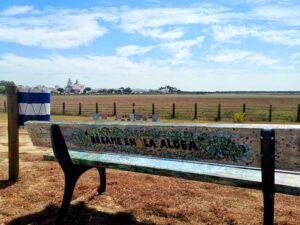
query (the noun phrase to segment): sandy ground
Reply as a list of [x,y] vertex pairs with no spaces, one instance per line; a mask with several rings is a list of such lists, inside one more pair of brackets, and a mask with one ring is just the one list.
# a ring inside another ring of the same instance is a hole
[[[143,225],[158,224],[243,224],[247,225],[256,224],[262,224],[262,195],[260,191],[225,186],[150,175],[108,170],[107,175],[107,191],[101,195],[96,194],[99,180],[97,172],[94,168],[81,177],[76,187],[69,215],[61,221],[56,220],[55,214],[61,202],[63,191],[63,174],[57,163],[42,161],[42,155],[52,149],[33,147],[28,135],[24,129],[20,129],[20,176],[18,181],[14,183],[7,181],[8,175],[7,142],[7,127],[5,117],[0,114],[0,224],[129,224]],[[275,215],[276,224],[300,224],[300,197],[276,194]]]

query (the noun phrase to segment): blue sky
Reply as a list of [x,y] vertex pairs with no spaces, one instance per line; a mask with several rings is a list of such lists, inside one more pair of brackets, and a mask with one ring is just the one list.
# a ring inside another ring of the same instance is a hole
[[0,80],[12,80],[21,85],[29,85],[64,86],[69,77],[94,88],[117,88],[123,86],[129,86],[133,88],[157,88],[168,84],[183,90],[223,91],[236,90],[300,90],[300,0],[283,0],[279,1],[265,0],[165,1],[160,0],[128,1],[77,1],[73,0],[57,1],[24,0],[20,1],[0,1]]

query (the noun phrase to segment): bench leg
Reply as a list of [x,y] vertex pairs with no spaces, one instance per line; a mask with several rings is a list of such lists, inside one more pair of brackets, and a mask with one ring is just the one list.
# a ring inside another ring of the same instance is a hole
[[92,167],[87,167],[83,166],[73,165],[69,170],[65,171],[64,170],[65,177],[65,181],[64,194],[62,203],[61,207],[58,212],[58,216],[59,218],[65,216],[68,212],[69,206],[70,208],[70,203],[72,199],[73,192],[76,184],[80,176],[89,169]]
[[262,186],[264,205],[264,225],[274,225],[274,210],[275,176],[275,155],[274,157],[275,151],[275,130],[261,130],[261,151],[262,179]]
[[273,225],[274,223],[274,193],[268,191],[264,191],[263,193],[264,207],[264,225]]
[[106,189],[106,169],[103,167],[98,167],[97,169],[99,173],[100,181],[100,185],[98,189],[97,190],[98,194],[104,193]]

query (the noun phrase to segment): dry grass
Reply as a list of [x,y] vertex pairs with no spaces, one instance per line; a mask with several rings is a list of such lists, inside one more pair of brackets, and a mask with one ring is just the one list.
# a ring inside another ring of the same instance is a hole
[[[246,104],[246,109],[248,117],[248,121],[268,121],[268,115],[269,105],[273,104],[273,120],[280,122],[292,122],[296,120],[297,106],[300,102],[300,95],[252,94],[209,94],[205,95],[72,95],[52,96],[51,110],[52,114],[62,114],[62,103],[66,102],[66,114],[70,115],[74,115],[78,114],[78,104],[82,102],[82,114],[89,116],[95,111],[95,104],[99,103],[99,112],[113,114],[113,103],[117,103],[117,113],[124,114],[128,114],[132,112],[132,103],[135,103],[136,113],[147,114],[152,114],[152,103],[155,104],[155,112],[161,118],[170,118],[172,111],[172,103],[176,104],[176,118],[187,120],[191,120],[194,116],[194,104],[198,103],[198,118],[202,120],[214,120],[216,116],[217,104],[222,104],[222,120],[232,121],[234,113],[242,111],[242,105]],[[0,96],[0,112],[3,107],[4,96]]]
[[[231,224],[260,225],[262,220],[262,195],[260,191],[184,180],[171,178],[111,170],[107,171],[107,192],[101,195],[96,195],[99,179],[95,169],[89,171],[81,177],[76,187],[69,216],[61,221],[55,221],[55,214],[60,204],[63,192],[63,174],[57,163],[42,161],[42,155],[51,149],[33,147],[25,130],[20,130],[20,168],[20,178],[15,184],[7,181],[7,131],[5,116],[0,114],[0,224],[87,224],[91,225],[102,224],[134,224],[138,225],[161,224]],[[300,197],[276,194],[275,215],[276,224],[299,224],[300,218]]]

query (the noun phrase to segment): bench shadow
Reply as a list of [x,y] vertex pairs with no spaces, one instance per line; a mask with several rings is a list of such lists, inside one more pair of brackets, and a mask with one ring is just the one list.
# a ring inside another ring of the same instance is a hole
[[76,205],[71,205],[70,207],[69,214],[65,217],[61,219],[57,219],[57,212],[59,207],[52,205],[48,205],[44,210],[28,215],[17,218],[6,224],[9,225],[25,225],[29,224],[34,225],[61,225],[59,224],[68,225],[94,225],[98,224],[105,225],[155,225],[155,223],[148,221],[138,222],[134,216],[130,213],[124,212],[110,213],[97,211],[96,209],[86,207],[83,202],[80,202]]
[[0,180],[0,189],[4,189],[16,183],[16,181],[2,180]]

